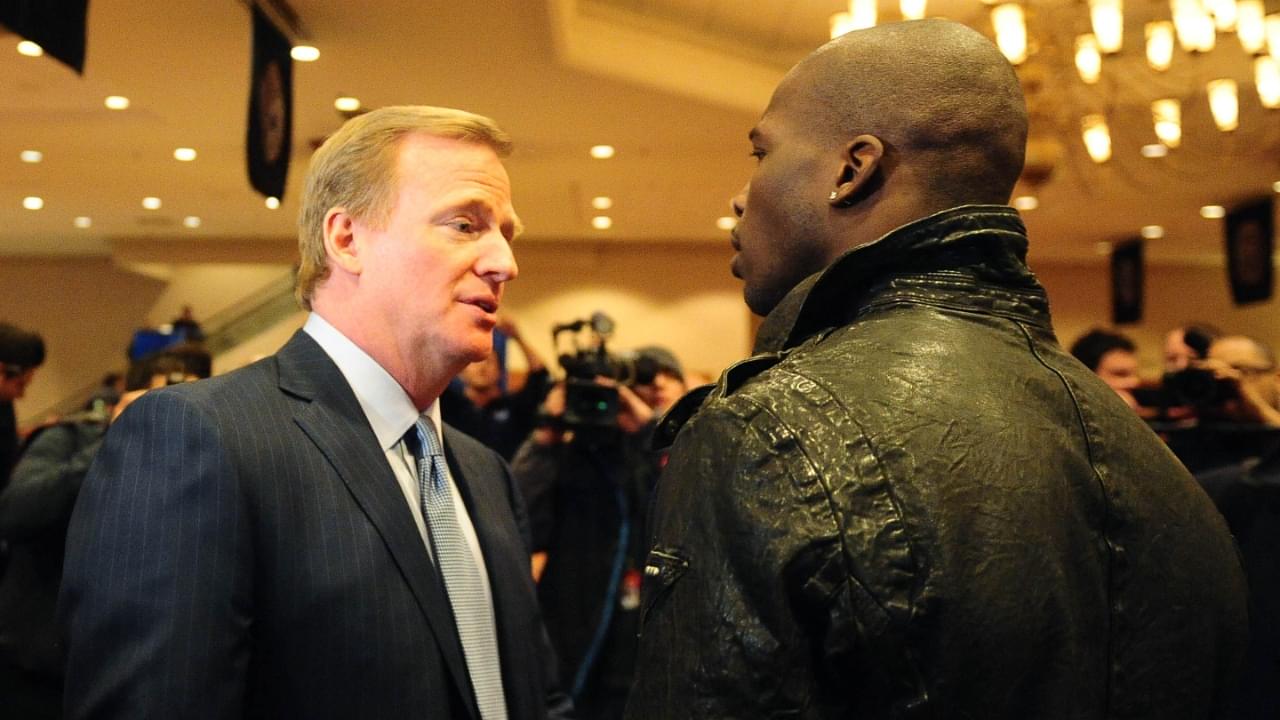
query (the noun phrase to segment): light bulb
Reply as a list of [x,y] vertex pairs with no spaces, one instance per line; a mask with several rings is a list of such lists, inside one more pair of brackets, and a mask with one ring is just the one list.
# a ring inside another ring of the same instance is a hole
[[1100,77],[1102,60],[1096,37],[1090,34],[1078,36],[1076,42],[1075,63],[1081,78],[1085,83],[1092,84],[1097,83]]
[[1096,163],[1105,163],[1111,156],[1111,140],[1108,127],[1104,116],[1100,114],[1092,114],[1084,117],[1082,121],[1082,133],[1084,142],[1089,155]]
[[1027,57],[1027,40],[1024,9],[1019,5],[1008,3],[993,7],[991,11],[991,18],[996,35],[997,45],[1010,63],[1016,65],[1025,61]]
[[1238,126],[1239,113],[1237,89],[1237,82],[1232,79],[1219,79],[1208,82],[1207,86],[1210,107],[1215,123],[1220,130],[1226,132],[1234,131]]

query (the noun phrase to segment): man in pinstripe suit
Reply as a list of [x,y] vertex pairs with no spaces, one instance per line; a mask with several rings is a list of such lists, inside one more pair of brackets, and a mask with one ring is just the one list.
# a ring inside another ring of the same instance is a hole
[[[313,157],[300,218],[299,299],[313,314],[277,355],[225,376],[147,394],[114,425],[81,494],[70,531],[60,611],[67,641],[66,715],[75,718],[139,717],[466,718],[473,720],[568,717],[568,704],[557,689],[529,574],[525,522],[507,468],[497,455],[440,423],[436,398],[462,366],[487,355],[504,284],[518,273],[509,244],[519,230],[501,157],[510,150],[508,137],[487,118],[441,108],[395,106],[350,120]],[[456,509],[456,552],[436,542],[436,506],[424,521],[422,490],[406,434],[416,426],[442,440],[447,466],[437,501]],[[459,600],[453,571],[442,577],[441,562],[463,556],[482,591]],[[488,654],[469,639],[478,619]]]

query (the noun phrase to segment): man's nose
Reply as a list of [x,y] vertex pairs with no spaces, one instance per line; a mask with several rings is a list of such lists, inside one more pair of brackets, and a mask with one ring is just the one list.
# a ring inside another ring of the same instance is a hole
[[485,245],[478,260],[476,268],[476,273],[497,282],[506,282],[515,279],[518,275],[518,268],[510,242],[499,232],[494,231],[483,241]]

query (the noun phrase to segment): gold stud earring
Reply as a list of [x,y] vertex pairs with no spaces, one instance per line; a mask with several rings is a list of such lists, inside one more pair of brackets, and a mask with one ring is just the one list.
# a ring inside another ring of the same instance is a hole
[[835,200],[837,197],[837,191],[832,191],[829,196],[829,200]]

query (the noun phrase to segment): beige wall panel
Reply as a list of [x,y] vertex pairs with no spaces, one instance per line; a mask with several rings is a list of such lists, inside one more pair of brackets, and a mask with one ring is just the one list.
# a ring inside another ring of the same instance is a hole
[[197,320],[204,321],[233,306],[290,272],[289,266],[272,264],[194,264],[175,266],[168,285],[152,306],[146,317],[146,324],[155,325],[169,322],[177,316],[184,305],[190,305]]
[[125,351],[133,330],[143,324],[151,306],[164,291],[164,282],[117,268],[105,257],[37,259],[7,258],[0,262],[0,319],[43,334],[48,355],[45,364],[38,372],[25,397],[15,403],[20,427],[41,419],[48,409],[100,379],[108,369],[122,369],[125,364]]

